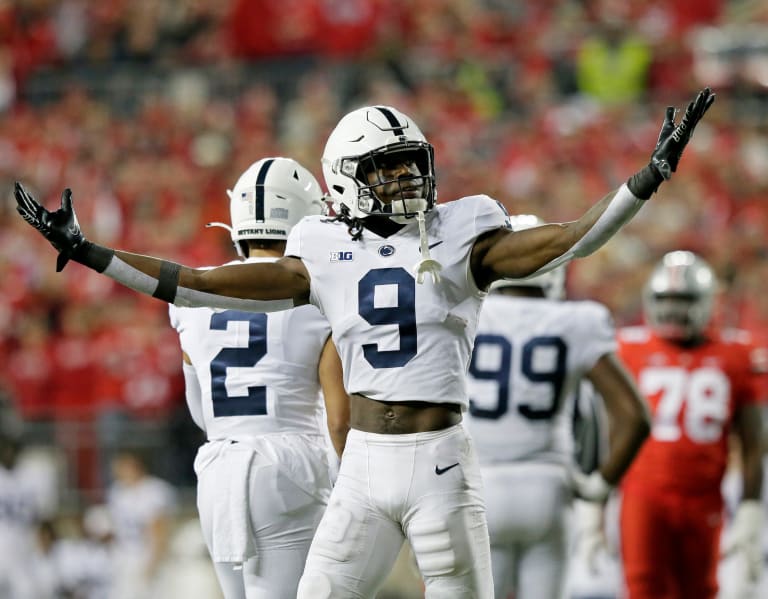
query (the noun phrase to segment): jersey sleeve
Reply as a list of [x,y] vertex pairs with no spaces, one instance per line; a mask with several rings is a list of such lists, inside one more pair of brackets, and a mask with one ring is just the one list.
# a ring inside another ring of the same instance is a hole
[[169,319],[171,327],[178,330],[179,322],[179,314],[178,312],[179,308],[173,304],[168,304]]
[[592,366],[603,356],[617,351],[618,346],[615,326],[613,318],[609,310],[603,305],[596,302],[588,301],[583,303],[581,317],[577,320],[583,328],[583,335],[588,342],[583,345],[588,354],[585,358],[585,363]]
[[474,239],[486,232],[501,228],[512,229],[508,213],[502,203],[486,195],[479,195],[473,197],[475,211],[474,212]]
[[284,255],[293,257],[302,258],[302,236],[304,220],[302,219],[290,231],[286,244]]

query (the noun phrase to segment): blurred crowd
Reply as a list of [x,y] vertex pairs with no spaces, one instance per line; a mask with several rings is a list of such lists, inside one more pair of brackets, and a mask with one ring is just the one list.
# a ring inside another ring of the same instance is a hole
[[697,132],[679,173],[635,220],[596,255],[570,266],[568,281],[569,296],[604,301],[622,325],[639,321],[641,289],[652,265],[665,251],[690,248],[714,265],[724,286],[719,318],[726,324],[751,328],[768,341],[768,260],[768,11],[761,1],[547,0],[532,2],[501,0],[142,0],[0,0],[0,385],[27,421],[95,420],[116,412],[140,421],[164,421],[184,408],[181,355],[163,303],[129,292],[75,263],[66,277],[54,272],[55,254],[14,212],[13,180],[22,180],[48,208],[55,206],[64,187],[72,188],[76,208],[87,237],[105,244],[201,266],[220,263],[234,256],[227,234],[204,224],[229,219],[226,191],[249,164],[266,155],[290,155],[304,164],[321,180],[320,158],[327,135],[343,113],[360,104],[390,104],[413,116],[436,149],[439,202],[484,192],[504,203],[510,213],[534,213],[549,221],[569,221],[647,162],[667,105],[682,107],[697,89],[710,84],[719,98]]

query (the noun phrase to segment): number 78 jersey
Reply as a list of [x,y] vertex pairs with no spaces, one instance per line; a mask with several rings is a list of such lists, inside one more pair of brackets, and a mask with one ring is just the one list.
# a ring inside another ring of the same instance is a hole
[[311,277],[310,300],[330,321],[334,341],[343,365],[346,392],[386,402],[418,401],[467,405],[465,378],[481,305],[486,293],[475,286],[470,267],[470,256],[475,241],[481,233],[507,227],[507,216],[500,204],[486,196],[472,196],[436,206],[425,216],[431,256],[442,264],[441,281],[435,284],[428,274],[421,285],[416,282],[412,271],[421,258],[419,228],[415,220],[387,238],[365,229],[359,241],[352,241],[346,224],[318,216],[306,217],[291,230],[285,254],[302,259]]
[[514,297],[493,293],[487,299],[482,311],[469,373],[470,411],[465,423],[475,442],[480,461],[486,463],[532,460],[568,464],[573,461],[572,398],[578,383],[603,355],[614,352],[616,348],[615,331],[610,313],[603,305],[590,301],[558,301],[541,298]]
[[694,493],[707,492],[718,494],[727,463],[728,449],[728,435],[735,413],[744,405],[760,400],[759,388],[764,370],[762,350],[755,348],[748,332],[733,329],[713,332],[706,342],[696,347],[682,347],[664,340],[645,327],[627,327],[619,331],[620,355],[634,376],[641,392],[647,400],[652,414],[652,431],[622,481],[623,486]]

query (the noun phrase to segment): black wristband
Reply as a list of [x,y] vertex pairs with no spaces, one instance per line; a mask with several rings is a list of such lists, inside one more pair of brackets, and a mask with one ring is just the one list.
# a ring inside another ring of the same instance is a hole
[[655,167],[649,164],[645,167],[630,177],[627,181],[627,186],[632,194],[639,199],[646,200],[650,198],[664,180],[664,178]]
[[158,278],[158,284],[152,296],[169,303],[173,303],[176,295],[181,267],[181,265],[177,263],[167,261],[163,261],[160,268],[160,272]]
[[100,273],[104,271],[112,260],[115,252],[113,249],[95,244],[86,240],[75,249],[71,256],[73,260],[95,270]]

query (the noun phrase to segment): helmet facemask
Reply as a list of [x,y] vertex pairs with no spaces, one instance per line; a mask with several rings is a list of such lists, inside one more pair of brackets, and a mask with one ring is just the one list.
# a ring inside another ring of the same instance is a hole
[[[427,212],[433,207],[435,198],[435,180],[433,164],[433,147],[425,142],[407,141],[369,152],[360,156],[342,158],[340,169],[343,174],[351,178],[357,191],[357,208],[359,213],[368,216],[387,216],[398,222],[405,222],[420,212]],[[386,192],[390,199],[381,196]],[[397,173],[392,178],[389,173]]]
[[649,314],[649,320],[651,325],[660,337],[674,341],[685,341],[696,337],[706,328],[712,311],[697,297],[689,294],[658,294],[653,297],[653,308]]
[[706,262],[691,252],[669,252],[654,270],[644,292],[643,302],[646,320],[651,328],[662,338],[672,341],[681,342],[691,341],[700,337],[705,333],[713,314],[715,293],[717,288],[715,274]]

